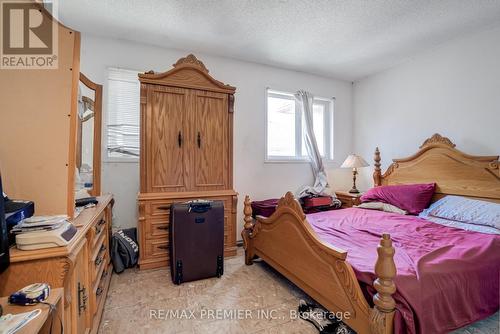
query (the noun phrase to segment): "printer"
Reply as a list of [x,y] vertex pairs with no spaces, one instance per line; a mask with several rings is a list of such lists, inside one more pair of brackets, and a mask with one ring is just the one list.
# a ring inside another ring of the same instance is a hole
[[53,229],[48,229],[45,227],[40,228],[35,227],[32,231],[16,234],[16,245],[19,250],[34,250],[68,245],[78,231],[76,227],[67,221],[61,221],[60,223],[56,223]]
[[5,208],[5,216],[8,234],[9,234],[9,245],[15,244],[15,236],[10,231],[18,224],[25,219],[33,216],[35,210],[35,206],[34,202],[25,200],[13,200],[9,198],[4,192],[2,194],[4,198]]

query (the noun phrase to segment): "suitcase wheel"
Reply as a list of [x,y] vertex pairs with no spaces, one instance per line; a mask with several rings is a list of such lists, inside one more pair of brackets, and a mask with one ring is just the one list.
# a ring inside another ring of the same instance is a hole
[[223,274],[223,258],[222,256],[218,256],[217,259],[217,268],[216,275],[219,279]]
[[180,285],[182,282],[183,277],[182,272],[182,261],[180,260],[179,259],[176,263],[176,269],[175,282],[174,282],[176,285]]

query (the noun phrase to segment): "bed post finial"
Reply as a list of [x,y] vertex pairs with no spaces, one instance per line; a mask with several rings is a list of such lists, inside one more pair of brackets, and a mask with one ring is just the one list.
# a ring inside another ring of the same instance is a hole
[[374,185],[375,186],[381,186],[382,173],[381,172],[381,162],[380,164],[381,159],[380,152],[378,147],[376,147],[374,155],[374,167],[375,167],[373,175]]
[[373,301],[375,305],[371,312],[370,320],[371,324],[372,334],[388,334],[393,332],[393,322],[396,303],[392,296],[396,291],[396,287],[393,279],[396,275],[396,268],[394,258],[395,249],[392,245],[392,241],[389,234],[384,233],[377,249],[378,257],[375,266],[375,272],[377,277],[373,285],[377,292],[373,297]]
[[252,212],[251,202],[250,197],[246,194],[244,202],[244,228],[241,234],[243,239],[243,243],[245,251],[245,264],[251,266],[253,258],[252,235],[254,225],[253,221]]
[[253,223],[252,212],[251,201],[249,196],[247,195],[245,196],[244,205],[244,222],[245,222],[244,226],[245,230],[251,230],[253,226],[252,221]]

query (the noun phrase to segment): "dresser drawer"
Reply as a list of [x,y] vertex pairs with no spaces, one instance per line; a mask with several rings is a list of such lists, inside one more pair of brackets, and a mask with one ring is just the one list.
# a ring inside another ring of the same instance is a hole
[[91,228],[90,232],[91,238],[91,246],[93,250],[96,247],[96,243],[99,241],[102,236],[106,234],[107,225],[106,222],[105,218],[104,213],[96,220],[97,222]]
[[95,317],[99,312],[102,308],[104,306],[105,298],[111,277],[112,272],[113,268],[112,265],[106,265],[103,269],[101,274],[100,274],[99,278],[95,283],[93,287],[93,292],[91,296],[91,301],[92,307],[91,309],[94,314],[90,314]]
[[106,234],[102,233],[100,238],[95,247],[92,251],[89,265],[90,267],[90,277],[92,283],[96,282],[102,273],[103,269],[107,264],[109,260],[109,251],[106,238]]

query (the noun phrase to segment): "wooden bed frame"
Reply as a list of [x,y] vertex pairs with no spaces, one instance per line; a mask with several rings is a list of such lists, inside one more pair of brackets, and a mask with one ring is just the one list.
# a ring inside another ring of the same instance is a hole
[[[373,308],[365,298],[351,266],[348,261],[348,252],[321,241],[309,225],[299,203],[295,200],[292,193],[288,192],[279,202],[275,213],[268,218],[260,217],[253,219],[250,197],[246,196],[244,204],[244,228],[242,235],[244,243],[246,264],[251,265],[254,258],[260,257],[329,310],[333,312],[348,312],[349,316],[342,320],[358,333],[389,334],[393,333],[393,322],[396,303],[392,296],[397,290],[393,280],[396,275],[396,268],[393,258],[395,251],[389,234],[383,234],[377,250],[378,258],[375,264],[375,273],[377,277],[373,284],[377,292],[373,298]],[[500,174],[498,156],[472,156],[455,149],[455,145],[448,138],[435,134],[424,142],[417,153],[407,158],[394,160],[385,173],[381,173],[380,154],[378,147],[375,152],[375,170],[373,176],[375,186],[435,182],[437,186],[435,199],[451,194],[500,202]]]

